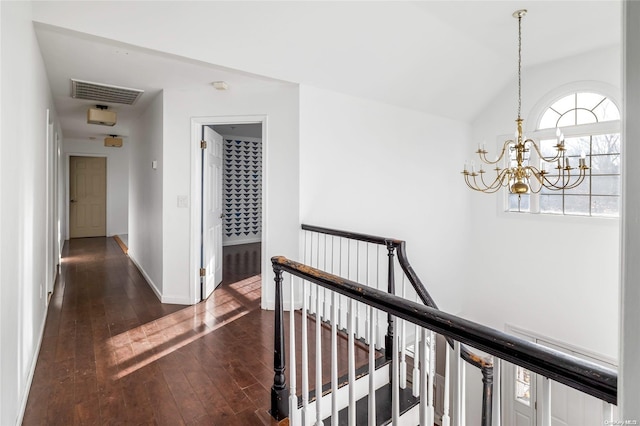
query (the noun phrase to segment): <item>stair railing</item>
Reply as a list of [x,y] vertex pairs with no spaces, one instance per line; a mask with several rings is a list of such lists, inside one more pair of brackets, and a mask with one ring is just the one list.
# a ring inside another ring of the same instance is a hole
[[[290,416],[290,410],[297,408],[296,373],[292,373],[290,388],[286,387],[283,294],[284,273],[289,274],[289,290],[292,304],[295,290],[301,286],[303,295],[314,283],[316,294],[321,289],[330,290],[334,303],[338,294],[348,299],[352,326],[356,304],[363,304],[368,312],[370,332],[374,330],[374,310],[392,316],[395,321],[404,321],[418,327],[421,337],[418,361],[421,365],[419,405],[404,411],[401,407],[406,395],[401,395],[398,380],[391,380],[391,420],[394,425],[407,424],[434,425],[433,404],[434,400],[433,387],[435,364],[435,333],[454,341],[454,351],[445,345],[445,382],[443,424],[449,424],[450,416],[457,425],[465,425],[463,405],[464,393],[461,389],[464,382],[463,368],[452,374],[456,364],[461,365],[461,345],[465,344],[503,360],[527,369],[544,377],[547,384],[552,380],[602,400],[605,404],[617,404],[617,373],[613,370],[470,321],[411,300],[278,256],[272,259],[276,292],[274,369],[275,373],[272,394],[271,415],[278,420],[289,417],[291,425],[323,425],[324,419],[330,417],[331,425],[337,425],[339,416],[334,406],[324,410],[316,404],[315,411],[306,417],[297,410],[295,415]],[[375,357],[375,335],[371,333],[369,348],[369,405],[367,425],[376,425],[375,398],[378,387],[374,382],[372,363]],[[306,318],[304,296],[301,320],[296,319],[294,309],[290,310],[289,325],[290,329],[289,342],[292,367],[296,365],[295,323]],[[356,384],[351,381],[353,364],[349,363],[348,424],[355,425],[355,402],[351,395]],[[399,339],[396,332],[392,340],[392,378],[398,378]],[[451,376],[458,376],[453,392],[455,412],[449,416],[449,391]],[[332,364],[337,364],[336,351],[337,332],[332,324],[331,342]],[[551,425],[550,408],[546,403],[542,425]],[[316,403],[321,402],[324,398],[321,384],[316,391]],[[331,394],[339,389],[332,370]],[[354,329],[347,328],[349,343],[353,343]],[[332,317],[336,323],[337,303],[332,304]],[[605,410],[605,421],[611,420],[611,411]],[[333,406],[337,401],[337,396],[331,395]],[[319,327],[322,321],[318,320],[315,327]],[[315,319],[320,319],[318,309]],[[321,356],[321,351],[314,356]]]
[[[396,294],[396,281],[402,282],[403,293],[405,277],[415,292],[418,298],[424,305],[437,309],[437,305],[416,273],[410,263],[406,251],[406,242],[402,240],[340,230],[306,224],[302,224],[301,229],[305,231],[303,244],[304,248],[304,263],[329,272],[334,273],[338,269],[337,275],[351,278],[352,274],[357,282],[371,286],[372,277],[368,274],[359,274],[360,268],[353,275],[349,261],[345,269],[342,261],[345,257],[344,253],[335,254],[334,241],[327,242],[320,239],[307,236],[310,233],[385,247],[387,251],[386,272],[384,268],[378,275],[387,275],[387,282],[386,289],[389,294]],[[482,426],[488,426],[492,425],[494,369],[492,360],[471,351],[465,345],[461,345],[460,356],[467,363],[479,369],[482,375],[483,392],[482,413]],[[387,329],[384,338],[385,357],[390,361],[392,354],[392,344],[395,330],[393,316],[389,314],[387,318]],[[405,379],[406,364],[405,345],[401,345],[400,376],[400,381]],[[402,277],[396,277],[394,266],[395,256],[403,273]],[[414,357],[420,339],[414,335]],[[366,253],[367,262],[372,257],[377,262],[380,256],[375,255],[371,256]],[[400,331],[401,342],[406,342],[404,329]],[[419,369],[414,369],[415,381],[419,380]],[[447,339],[452,349],[454,344],[452,339]],[[340,251],[346,245],[339,241]],[[359,256],[358,252],[355,259],[358,264]],[[377,285],[376,288],[382,290],[383,286]],[[351,248],[353,244],[347,244],[346,247]],[[342,316],[338,315],[340,325]],[[377,272],[379,264],[374,267]],[[346,259],[353,257],[347,254]],[[400,295],[406,298],[406,294]],[[499,410],[499,400],[497,406]]]

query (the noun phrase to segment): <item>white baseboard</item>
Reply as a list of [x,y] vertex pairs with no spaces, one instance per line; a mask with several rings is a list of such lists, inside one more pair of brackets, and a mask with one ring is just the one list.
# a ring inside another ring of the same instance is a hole
[[141,265],[136,261],[135,257],[135,253],[132,253],[130,249],[128,252],[128,256],[140,272],[147,283],[151,288],[161,303],[171,304],[190,305],[194,303],[187,298],[175,296],[167,295],[163,295]]
[[48,311],[48,306],[46,306],[37,344],[34,353],[34,357],[32,361],[27,380],[22,397],[20,408],[19,415],[16,421],[16,425],[22,425],[30,391],[35,371],[44,334],[44,329],[45,329]]
[[136,259],[135,255],[130,249],[127,254],[130,260],[131,260],[142,275],[145,280],[154,292],[159,300],[162,302],[162,293],[158,289],[156,285]]

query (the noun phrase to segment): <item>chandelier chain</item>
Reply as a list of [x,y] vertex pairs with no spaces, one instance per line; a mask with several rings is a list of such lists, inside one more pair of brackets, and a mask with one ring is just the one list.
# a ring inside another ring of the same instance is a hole
[[[517,128],[514,139],[506,140],[495,161],[489,159],[483,144],[478,146],[477,153],[482,163],[490,165],[495,165],[494,170],[496,174],[492,181],[485,180],[485,175],[489,172],[481,166],[476,170],[472,162],[470,170],[466,164],[462,172],[466,184],[470,189],[486,193],[495,193],[503,187],[507,187],[511,194],[517,194],[519,199],[521,194],[538,193],[544,188],[554,191],[559,190],[569,190],[581,185],[588,173],[589,168],[584,157],[579,158],[577,167],[571,165],[571,159],[565,155],[567,151],[562,133],[558,129],[555,155],[545,156],[536,142],[523,136],[521,112],[522,102],[522,71],[522,19],[528,11],[524,9],[515,11],[512,16],[518,19],[518,109]],[[530,163],[527,153],[535,150],[532,157],[535,163]],[[547,170],[544,164],[550,164],[553,170]],[[500,167],[505,162],[505,168]],[[535,186],[530,186],[533,181]],[[539,159],[540,165],[536,164]]]
[[521,117],[521,53],[522,49],[521,44],[522,46],[521,26],[522,16],[518,16],[518,114],[517,116],[519,120]]

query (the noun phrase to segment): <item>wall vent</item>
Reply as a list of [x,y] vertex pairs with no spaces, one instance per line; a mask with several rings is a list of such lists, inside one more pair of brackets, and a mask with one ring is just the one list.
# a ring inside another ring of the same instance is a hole
[[72,91],[71,96],[76,99],[89,100],[99,102],[124,104],[129,105],[134,105],[144,92],[143,90],[122,87],[73,79],[71,79],[72,85]]

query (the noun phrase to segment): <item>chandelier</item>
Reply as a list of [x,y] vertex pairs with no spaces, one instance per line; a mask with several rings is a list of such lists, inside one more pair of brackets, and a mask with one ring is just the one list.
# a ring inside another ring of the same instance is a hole
[[[514,139],[505,141],[499,156],[493,162],[487,158],[488,152],[484,149],[484,145],[478,147],[477,153],[482,163],[477,171],[473,164],[470,169],[465,165],[462,173],[468,187],[474,190],[486,193],[495,193],[502,187],[508,188],[511,193],[520,195],[532,192],[537,194],[543,187],[552,190],[566,190],[574,188],[582,183],[589,168],[586,164],[584,152],[580,157],[577,168],[572,166],[566,152],[564,137],[560,129],[556,129],[557,142],[555,146],[555,156],[544,156],[535,141],[524,136],[522,128],[521,107],[521,47],[522,43],[521,28],[522,19],[526,14],[528,10],[519,10],[513,13],[513,17],[518,19],[518,115],[516,120],[517,126]],[[494,165],[496,174],[492,181],[485,177],[487,171],[483,169],[482,164]],[[504,164],[506,153],[509,166],[502,168],[498,164]],[[538,159],[540,166],[533,165]],[[546,164],[551,165],[548,170]]]

